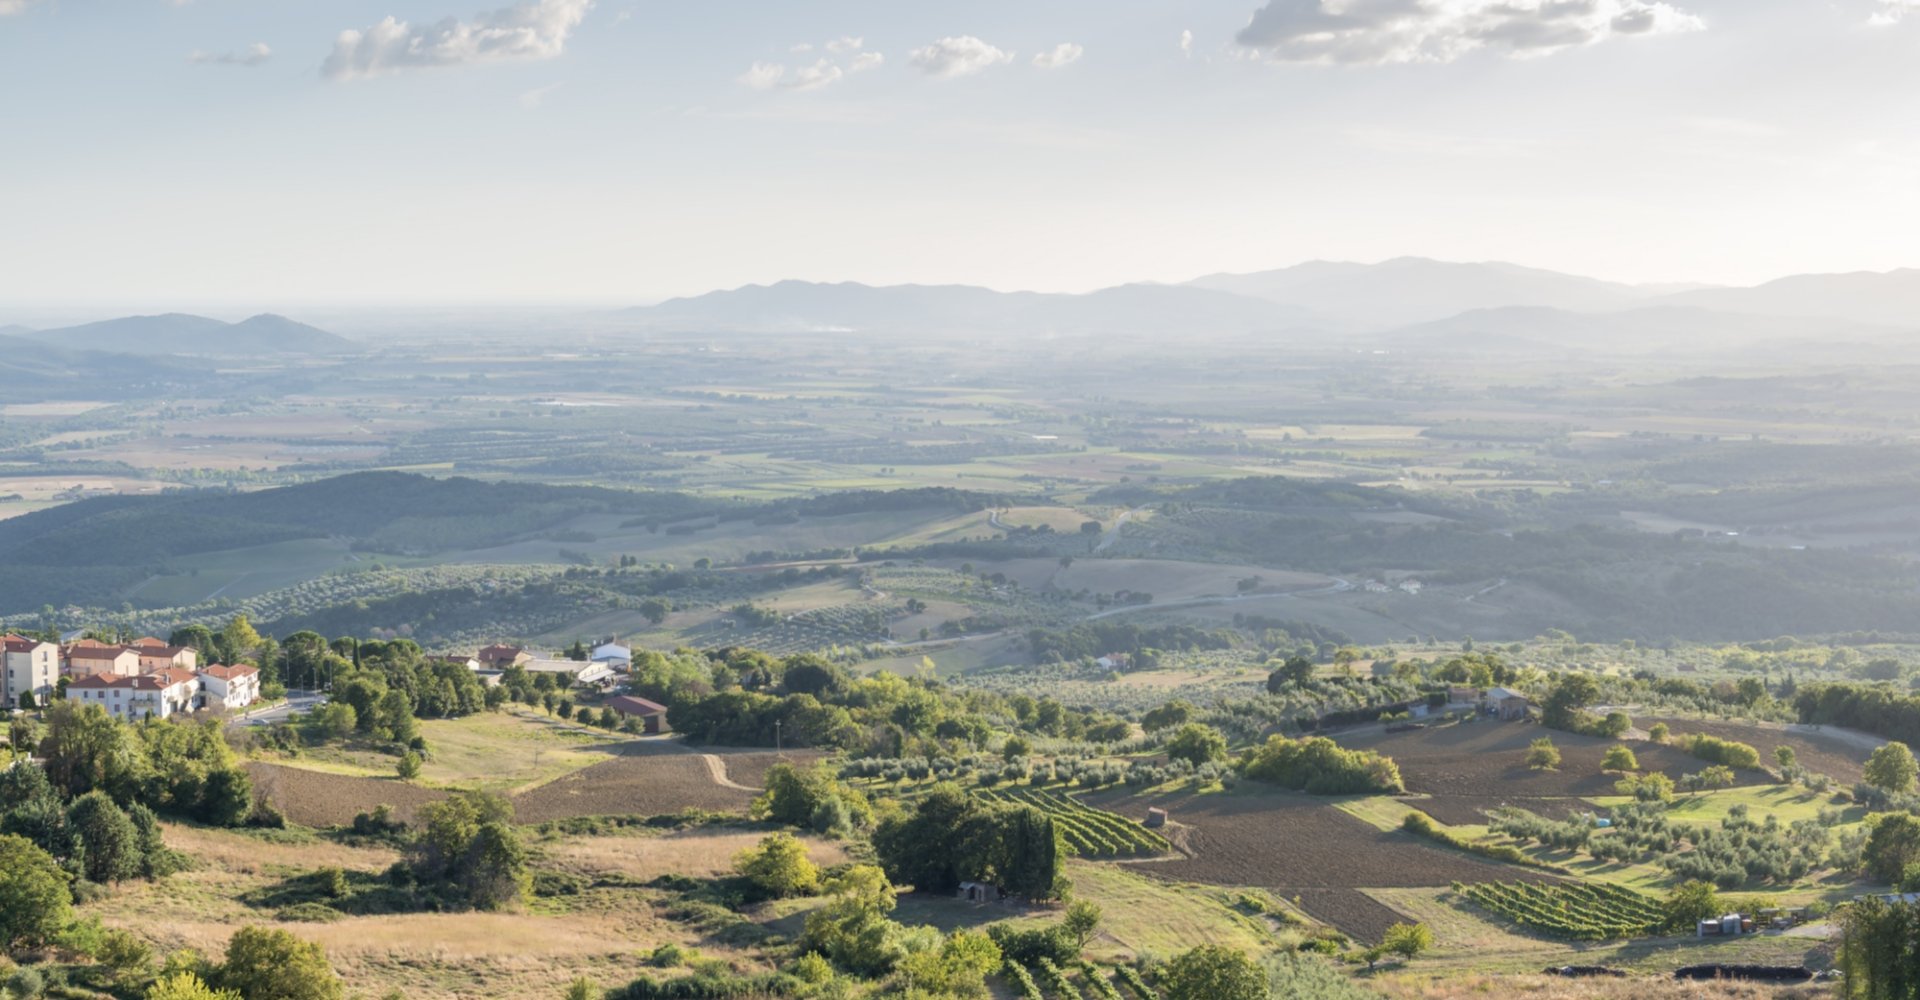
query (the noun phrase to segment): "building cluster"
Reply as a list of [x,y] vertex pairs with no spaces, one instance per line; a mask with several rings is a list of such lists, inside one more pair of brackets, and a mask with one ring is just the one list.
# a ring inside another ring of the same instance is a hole
[[[633,652],[629,647],[610,640],[594,647],[584,661],[558,656],[549,658],[537,656],[520,646],[497,643],[483,648],[470,658],[448,658],[469,667],[488,685],[498,685],[506,671],[516,667],[532,674],[550,674],[565,688],[578,687],[594,688],[610,694],[618,690],[631,670]],[[643,732],[652,734],[666,731],[666,707],[650,700],[629,694],[608,697],[605,707],[639,722]]]
[[149,636],[121,646],[84,638],[65,645],[11,634],[4,636],[4,651],[0,666],[0,693],[8,707],[19,707],[28,694],[34,703],[44,705],[55,696],[64,677],[67,698],[82,704],[98,704],[116,718],[134,721],[208,709],[241,710],[260,699],[260,677],[257,668],[246,665],[200,665],[195,648],[171,645]]

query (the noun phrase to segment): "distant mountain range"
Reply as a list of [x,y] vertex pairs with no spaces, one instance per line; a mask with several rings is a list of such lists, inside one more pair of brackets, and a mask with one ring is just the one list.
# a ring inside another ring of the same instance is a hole
[[827,284],[785,280],[773,285],[753,285],[618,312],[618,319],[689,330],[792,332],[908,332],[1039,335],[1156,334],[1179,330],[1200,333],[1260,333],[1314,325],[1314,317],[1302,309],[1234,294],[1184,286],[1132,284],[1081,294],[1001,292],[975,286],[871,286],[855,283]]
[[261,314],[234,324],[186,313],[121,318],[44,331],[12,326],[0,330],[2,334],[68,350],[145,355],[196,355],[229,357],[349,353],[361,349],[351,340],[277,315]]
[[1208,275],[1182,285],[1130,284],[1079,295],[998,291],[972,286],[877,286],[789,281],[722,291],[621,311],[608,317],[619,324],[677,331],[939,333],[1086,336],[1246,334],[1328,338],[1472,349],[1521,349],[1529,346],[1584,349],[1723,348],[1747,343],[1809,341],[1841,336],[1868,342],[1920,329],[1920,270],[1790,277],[1751,288],[1624,284],[1499,262],[1461,263],[1406,257],[1375,264],[1317,261],[1268,272]]
[[1625,309],[1643,301],[1650,294],[1631,286],[1502,263],[1455,263],[1408,257],[1371,265],[1317,261],[1284,269],[1246,274],[1212,274],[1188,284],[1301,308],[1334,325],[1351,328],[1380,329],[1436,320],[1473,310],[1522,306],[1536,306],[1578,311]]

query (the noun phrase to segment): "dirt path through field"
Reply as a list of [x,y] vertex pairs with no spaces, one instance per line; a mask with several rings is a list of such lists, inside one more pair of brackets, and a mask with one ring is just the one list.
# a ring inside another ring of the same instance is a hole
[[751,792],[761,792],[762,788],[737,783],[730,778],[725,764],[720,756],[712,754],[700,754],[708,769],[715,783],[728,788]]

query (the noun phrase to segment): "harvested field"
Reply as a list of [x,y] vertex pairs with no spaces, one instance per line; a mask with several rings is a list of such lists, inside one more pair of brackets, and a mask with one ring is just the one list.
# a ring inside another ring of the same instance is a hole
[[1791,729],[1775,724],[1675,718],[1648,717],[1635,719],[1635,726],[1643,730],[1656,723],[1665,722],[1673,734],[1703,734],[1746,743],[1759,750],[1764,764],[1772,766],[1774,748],[1789,745],[1795,750],[1800,765],[1815,773],[1825,774],[1848,786],[1862,780],[1864,764],[1872,750],[1842,737],[1803,729]]
[[[1187,856],[1171,861],[1139,863],[1134,870],[1176,880],[1268,889],[1285,898],[1301,895],[1305,908],[1356,937],[1375,941],[1386,925],[1403,918],[1354,890],[1360,888],[1444,886],[1452,882],[1533,880],[1541,877],[1537,872],[1505,866],[1435,846],[1406,833],[1380,831],[1324,801],[1293,794],[1256,792],[1243,794],[1178,795],[1143,798],[1115,794],[1087,797],[1088,803],[1127,815],[1141,814],[1149,804],[1167,808],[1178,828],[1171,831]],[[1308,891],[1315,891],[1316,904],[1307,904]]]
[[[764,832],[699,830],[654,837],[624,836],[570,838],[548,848],[548,857],[559,865],[591,874],[618,873],[642,882],[664,875],[713,876],[731,872],[735,855],[756,845],[768,834]],[[824,867],[842,863],[849,859],[844,845],[813,837],[804,837],[811,860]]]
[[[1601,772],[1600,763],[1607,749],[1622,741],[1555,731],[1531,723],[1486,720],[1389,734],[1375,730],[1335,737],[1342,745],[1379,751],[1395,759],[1409,791],[1444,797],[1487,798],[1489,789],[1497,789],[1507,799],[1562,798],[1612,795],[1619,775]],[[1679,748],[1639,741],[1627,741],[1644,771],[1659,770],[1674,778],[1709,766]],[[1544,737],[1551,738],[1563,757],[1557,770],[1533,770],[1524,763],[1529,742]],[[1758,771],[1737,771],[1736,785],[1767,784],[1767,775]]]
[[646,753],[623,756],[573,773],[514,798],[516,819],[527,824],[591,815],[654,815],[693,809],[744,813],[754,797],[754,792],[717,784],[705,758],[693,753]]
[[[677,741],[638,740],[615,747],[616,757],[566,775],[513,796],[517,821],[530,824],[589,815],[653,815],[695,809],[744,813],[773,765],[782,761],[808,767],[823,755],[816,751],[777,753],[765,750],[720,748],[692,752]],[[249,762],[248,767],[259,790],[296,824],[319,827],[343,825],[380,804],[390,805],[400,818],[411,822],[418,807],[445,797],[449,792],[390,779],[345,775],[265,762]]]
[[307,770],[296,767],[264,762],[249,762],[247,766],[258,793],[264,796],[294,823],[317,827],[350,824],[355,815],[383,804],[391,806],[399,818],[410,822],[419,806],[445,798],[446,792],[416,786],[394,779],[359,777]]

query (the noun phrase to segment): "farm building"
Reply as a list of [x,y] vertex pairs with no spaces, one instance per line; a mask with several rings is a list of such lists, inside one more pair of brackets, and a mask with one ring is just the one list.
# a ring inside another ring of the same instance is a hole
[[1001,895],[996,886],[988,883],[969,881],[960,882],[956,897],[970,902],[983,903],[997,901]]
[[1168,813],[1166,809],[1159,807],[1149,807],[1144,825],[1149,828],[1157,828],[1164,827],[1168,820]]
[[592,651],[590,659],[596,663],[603,663],[615,670],[622,671],[630,669],[632,658],[632,648],[617,643],[609,642],[598,646]]
[[1503,687],[1498,687],[1487,690],[1483,703],[1487,712],[1503,720],[1519,720],[1527,717],[1531,708],[1531,701],[1524,695]]
[[475,657],[483,668],[502,669],[518,664],[525,664],[535,658],[520,647],[501,644],[495,644],[482,648]]
[[517,664],[531,674],[546,673],[568,677],[574,685],[588,686],[609,680],[613,677],[613,670],[605,664],[565,659],[528,659]]
[[666,728],[666,707],[646,699],[630,695],[622,695],[610,699],[605,703],[607,707],[625,716],[642,720],[645,732],[651,734],[662,733]]

